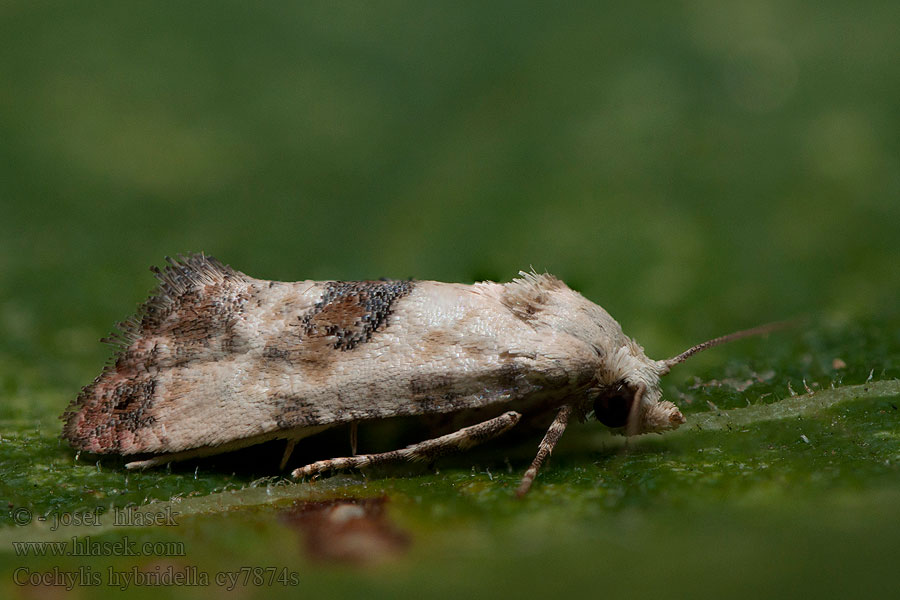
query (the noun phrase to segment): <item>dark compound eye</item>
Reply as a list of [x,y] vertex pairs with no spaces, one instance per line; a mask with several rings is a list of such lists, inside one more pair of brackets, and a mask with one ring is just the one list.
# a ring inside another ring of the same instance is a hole
[[598,421],[607,426],[613,428],[618,428],[626,426],[633,399],[633,395],[629,389],[625,388],[615,392],[611,395],[604,395],[597,398],[594,402],[594,414]]

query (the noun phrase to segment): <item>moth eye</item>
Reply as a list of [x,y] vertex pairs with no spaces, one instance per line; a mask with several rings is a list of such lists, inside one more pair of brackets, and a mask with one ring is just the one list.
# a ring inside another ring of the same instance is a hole
[[608,427],[613,428],[618,428],[626,426],[631,406],[633,400],[633,396],[628,389],[619,392],[613,395],[605,395],[598,398],[594,401],[594,413],[597,420]]

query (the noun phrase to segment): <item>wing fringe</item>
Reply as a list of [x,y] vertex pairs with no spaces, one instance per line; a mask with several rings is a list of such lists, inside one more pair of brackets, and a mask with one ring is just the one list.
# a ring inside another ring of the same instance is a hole
[[[159,282],[147,300],[139,305],[135,314],[117,324],[116,329],[100,341],[114,346],[116,351],[107,361],[105,367],[93,382],[83,387],[77,397],[72,400],[60,418],[64,423],[62,435],[76,449],[102,453],[114,451],[119,447],[119,440],[113,435],[107,446],[97,444],[95,440],[104,429],[115,428],[115,423],[96,422],[100,412],[105,420],[111,419],[116,408],[112,399],[97,397],[97,386],[118,374],[118,366],[132,344],[139,340],[144,333],[156,330],[178,307],[179,299],[210,285],[246,281],[247,276],[202,253],[191,253],[174,258],[165,257],[166,265],[163,269],[152,265],[151,269]],[[126,385],[123,390],[138,395],[147,390],[132,390]],[[90,432],[85,429],[85,422],[96,424]],[[130,394],[126,394],[119,402],[127,401]],[[136,422],[141,426],[147,423]]]
[[157,327],[176,307],[178,298],[208,285],[214,285],[230,279],[245,280],[246,276],[212,257],[201,253],[192,253],[185,255],[179,254],[177,258],[165,257],[166,265],[163,270],[154,265],[149,268],[160,282],[146,301],[139,306],[135,314],[117,324],[116,329],[100,341],[114,346],[121,351],[139,338],[143,331]]

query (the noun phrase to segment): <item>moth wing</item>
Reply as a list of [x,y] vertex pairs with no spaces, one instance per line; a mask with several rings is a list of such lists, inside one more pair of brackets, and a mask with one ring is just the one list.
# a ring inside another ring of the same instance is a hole
[[[591,347],[565,334],[557,334],[533,321],[534,311],[510,309],[503,293],[509,288],[491,283],[470,286],[420,280],[391,304],[388,316],[360,310],[355,322],[384,322],[382,326],[349,351],[340,351],[340,336],[327,338],[329,345],[305,359],[303,353],[312,351],[312,340],[306,338],[302,351],[294,354],[291,347],[273,349],[272,355],[285,356],[284,372],[294,374],[289,391],[283,388],[276,399],[281,427],[305,427],[415,415],[435,415],[473,411],[529,410],[549,407],[584,389],[593,375],[596,355]],[[379,286],[400,283],[364,282],[369,289],[363,296],[374,297]],[[333,314],[324,329],[334,331],[340,318]]]
[[589,347],[537,325],[543,291],[534,281],[516,285],[541,293],[509,299],[509,288],[498,284],[459,285],[434,282],[387,281],[282,283],[253,279],[204,255],[191,255],[156,271],[161,285],[133,318],[120,325],[118,356],[91,385],[86,386],[64,414],[63,436],[77,449],[103,454],[176,453],[201,448],[223,451],[278,437],[298,438],[341,423],[412,415],[457,413],[470,410],[557,404],[587,384],[595,354]]
[[[251,437],[265,430],[264,415],[254,414],[254,405],[242,406],[227,394],[229,386],[241,379],[248,366],[246,358],[260,342],[259,326],[266,310],[296,313],[308,309],[316,300],[311,284],[291,284],[255,280],[204,254],[196,254],[169,260],[164,270],[152,268],[160,284],[134,316],[119,324],[117,331],[104,341],[115,344],[118,353],[95,380],[84,388],[61,417],[64,422],[62,435],[74,448],[94,453],[131,454],[149,452],[170,452],[203,445],[218,445],[237,438]],[[286,326],[277,314],[268,320],[275,328]],[[270,306],[262,304],[263,289]],[[312,294],[297,293],[297,289],[308,289]]]

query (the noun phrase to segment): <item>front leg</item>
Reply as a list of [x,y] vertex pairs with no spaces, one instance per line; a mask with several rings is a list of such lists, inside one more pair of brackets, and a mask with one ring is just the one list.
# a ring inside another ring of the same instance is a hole
[[516,492],[517,497],[522,497],[528,492],[543,462],[550,454],[564,432],[573,409],[572,405],[564,405],[560,409],[556,417],[550,426],[539,446],[539,451],[532,464],[524,475],[519,487]]

